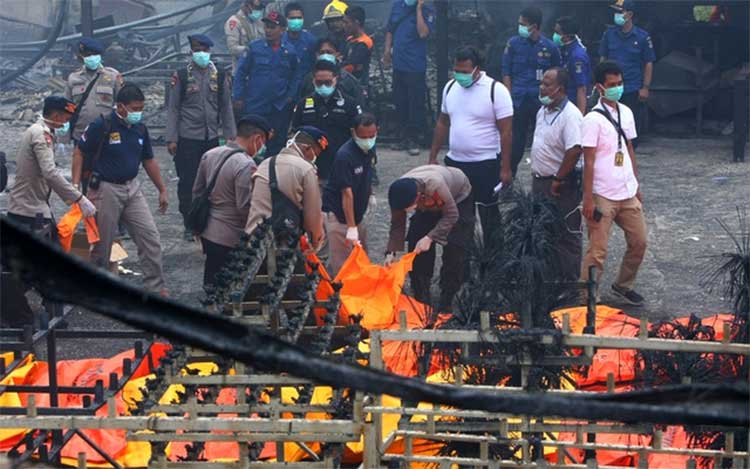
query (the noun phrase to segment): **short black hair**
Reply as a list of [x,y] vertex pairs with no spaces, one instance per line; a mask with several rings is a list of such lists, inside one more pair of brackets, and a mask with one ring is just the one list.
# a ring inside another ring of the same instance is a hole
[[264,134],[268,139],[268,135],[265,130],[262,129],[253,123],[251,122],[240,122],[237,127],[237,136],[245,138],[249,137],[255,134]]
[[623,75],[623,71],[619,64],[611,60],[607,60],[600,63],[595,67],[594,72],[595,83],[604,84],[607,75]]
[[562,16],[556,20],[556,23],[559,24],[563,34],[568,35],[573,35],[579,33],[579,26],[578,22],[574,17],[570,16]]
[[483,63],[483,58],[481,54],[476,47],[469,45],[458,47],[455,53],[454,61],[459,62],[463,61],[470,60],[474,66],[482,67]]
[[566,91],[569,83],[569,72],[565,68],[561,67],[551,67],[548,71],[556,71],[556,83],[560,86]]
[[130,83],[125,83],[121,88],[117,94],[116,103],[129,104],[133,102],[141,102],[145,101],[145,96],[141,89],[134,84]]
[[358,6],[349,6],[345,12],[345,16],[349,17],[358,22],[359,25],[362,26],[365,24],[366,14],[365,16],[365,11],[362,7]]
[[368,127],[372,125],[377,125],[377,120],[376,116],[372,113],[368,112],[363,112],[363,113],[356,115],[353,121],[353,128],[355,129],[359,127]]
[[338,75],[338,66],[326,60],[317,60],[314,66],[313,71],[313,75],[319,71],[331,71],[334,75]]
[[543,20],[542,11],[538,7],[534,6],[528,6],[522,10],[520,15],[524,18],[531,24],[537,25],[537,28],[540,29],[542,24],[542,18]]
[[340,52],[339,48],[338,48],[335,40],[331,38],[327,37],[323,37],[316,42],[315,50],[316,52],[320,50],[323,46],[324,44],[328,44],[333,46],[334,49],[338,52]]
[[297,2],[292,2],[290,3],[289,3],[285,6],[284,11],[285,16],[287,16],[293,11],[298,11],[302,12],[304,17],[304,10],[301,4]]

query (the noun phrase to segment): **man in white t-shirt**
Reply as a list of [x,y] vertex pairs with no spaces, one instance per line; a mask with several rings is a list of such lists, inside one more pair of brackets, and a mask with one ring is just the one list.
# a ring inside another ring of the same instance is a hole
[[[512,182],[511,161],[513,103],[507,88],[500,82],[494,80],[481,71],[482,60],[478,51],[471,45],[456,50],[454,62],[454,79],[448,82],[443,91],[441,112],[435,129],[429,160],[429,164],[438,164],[438,153],[449,134],[449,150],[445,158],[446,166],[458,168],[469,178],[473,189],[472,194],[475,202],[487,204],[495,200],[494,190],[500,181],[506,186]],[[496,225],[500,213],[496,210],[480,210],[480,217],[486,240]],[[500,155],[502,159],[502,175],[500,161]]]
[[561,214],[565,219],[565,227],[558,241],[558,247],[560,263],[565,280],[574,281],[580,277],[582,242],[580,234],[581,218],[578,208],[581,198],[578,173],[576,167],[582,153],[581,140],[581,129],[583,117],[576,105],[568,100],[566,91],[569,83],[569,73],[565,68],[553,67],[545,72],[540,83],[539,100],[542,106],[537,113],[534,136],[531,152],[532,193],[545,195],[555,202]]
[[640,192],[636,159],[631,141],[637,137],[635,122],[632,111],[626,106],[618,103],[623,91],[623,71],[616,62],[606,61],[596,66],[595,73],[595,85],[601,97],[600,102],[584,117],[582,139],[585,160],[584,173],[583,214],[588,221],[589,246],[584,257],[582,268],[584,281],[588,279],[588,267],[594,265],[597,269],[597,281],[601,276],[606,257],[611,226],[614,221],[624,232],[627,246],[618,275],[612,287],[613,293],[629,304],[639,306],[644,303],[644,298],[633,290],[637,272],[643,260],[647,244],[647,233]]

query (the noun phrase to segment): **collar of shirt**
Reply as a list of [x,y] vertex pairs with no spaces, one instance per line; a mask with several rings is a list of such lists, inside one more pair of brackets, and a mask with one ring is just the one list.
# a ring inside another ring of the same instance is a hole
[[568,100],[566,96],[564,96],[562,100],[555,106],[551,108],[548,106],[544,106],[544,112],[547,114],[551,114],[564,108],[568,102]]
[[38,121],[39,124],[41,125],[45,132],[49,133],[53,136],[55,135],[54,131],[45,121],[43,117],[40,117]]
[[620,112],[619,111],[619,105],[616,106],[618,107],[612,107],[607,104],[600,98],[598,104],[598,106],[600,106],[614,116],[615,115]]

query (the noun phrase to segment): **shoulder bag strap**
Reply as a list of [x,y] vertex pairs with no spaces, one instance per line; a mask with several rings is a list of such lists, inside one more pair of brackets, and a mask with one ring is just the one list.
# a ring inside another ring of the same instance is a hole
[[[600,114],[604,116],[615,128],[619,135],[624,141],[627,145],[628,140],[624,133],[623,129],[621,127],[612,117],[609,113],[602,109],[595,108],[591,110]],[[622,112],[619,110],[618,108],[618,112]]]
[[101,76],[101,71],[98,71],[95,77],[90,81],[85,90],[78,103],[76,103],[76,109],[74,114],[69,121],[70,121],[70,128],[74,129],[79,119],[82,107],[86,101],[99,77]]
[[237,149],[232,151],[227,155],[224,158],[217,168],[211,179],[209,184],[206,189],[206,194],[210,194],[213,190],[217,181],[220,172],[225,163],[227,162],[230,157],[236,154],[245,152],[245,149]]

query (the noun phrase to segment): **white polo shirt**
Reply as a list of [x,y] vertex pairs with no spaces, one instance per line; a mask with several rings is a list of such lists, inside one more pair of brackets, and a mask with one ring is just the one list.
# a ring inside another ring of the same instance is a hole
[[[510,94],[505,86],[500,82],[494,80],[481,71],[480,78],[470,87],[464,88],[452,79],[447,83],[443,91],[442,107],[441,112],[450,116],[449,152],[447,156],[456,162],[475,162],[495,159],[500,151],[500,133],[497,127],[496,121],[513,115],[513,106]],[[491,98],[494,81],[494,106]]]
[[537,113],[535,131],[531,151],[531,173],[544,177],[556,175],[563,161],[566,151],[576,146],[580,146],[582,141],[581,132],[583,117],[577,106],[565,99],[562,106],[550,110],[547,106],[542,106]]
[[[604,116],[592,110],[583,118],[582,142],[584,148],[596,148],[595,156],[594,171],[593,193],[611,200],[617,201],[629,199],[635,196],[638,190],[638,182],[634,174],[632,161],[624,140],[620,149],[624,156],[623,166],[615,166],[615,156],[618,150],[618,133],[614,125]],[[621,114],[620,123],[626,137],[631,140],[637,137],[635,123],[632,111],[626,106],[619,102],[618,107]],[[604,109],[605,105],[615,122],[617,122],[617,111],[613,108],[606,105],[600,100],[594,109]]]

